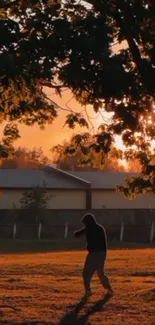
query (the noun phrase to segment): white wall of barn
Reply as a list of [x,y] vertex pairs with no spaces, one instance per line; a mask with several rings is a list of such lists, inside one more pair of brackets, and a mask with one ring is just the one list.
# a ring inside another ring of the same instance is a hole
[[[48,193],[47,193],[49,197],[48,206],[49,209],[85,209],[86,203],[86,192],[83,190],[48,190]],[[17,209],[20,209],[20,200],[22,196],[23,190],[9,189],[2,189],[0,195],[0,209],[12,209],[13,205],[13,203],[15,204]]]
[[[152,208],[155,209],[155,196],[151,194],[147,194],[139,196],[133,200],[129,200],[125,198],[121,195],[113,190],[92,190],[92,209],[101,209],[105,207],[107,209],[148,209]],[[49,190],[48,194],[50,198],[48,204],[49,209],[86,209],[86,194],[85,190]],[[14,202],[18,210],[20,207],[20,201],[23,191],[14,189],[2,189],[0,195],[0,209],[12,209]]]
[[100,209],[104,208],[109,209],[146,209],[155,208],[155,196],[152,194],[146,194],[138,196],[135,199],[131,200],[127,199],[122,195],[113,190],[93,190],[92,193],[92,209]]
[[77,191],[71,190],[73,191],[67,190],[56,190],[54,191],[50,191],[51,199],[49,203],[50,203],[50,207],[48,208],[55,209],[85,209],[86,205],[86,194],[85,190],[75,190]]

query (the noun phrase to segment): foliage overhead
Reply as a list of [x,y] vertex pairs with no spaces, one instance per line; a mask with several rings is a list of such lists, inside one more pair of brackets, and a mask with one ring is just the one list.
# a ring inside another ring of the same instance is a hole
[[[94,139],[94,144],[90,147],[84,145],[82,150],[88,150],[93,148],[95,152],[102,151],[104,155],[109,152],[113,144],[115,135],[120,135],[127,148],[127,156],[133,154],[143,162],[143,176],[147,173],[148,180],[154,171],[154,165],[150,165],[150,143],[155,137],[155,111],[154,107],[155,97],[155,0],[94,0],[78,1],[27,0],[1,0],[0,5],[0,116],[2,121],[12,122],[16,121],[30,125],[37,123],[41,126],[45,123],[51,121],[58,114],[58,106],[48,99],[44,91],[44,85],[53,88],[59,95],[65,87],[69,88],[78,102],[83,106],[92,105],[96,113],[103,108],[105,112],[112,113],[112,117],[109,123],[104,123]],[[73,128],[77,123],[83,126],[87,126],[88,121],[84,121],[84,117],[72,112],[67,118],[68,125]],[[114,53],[114,46],[124,43],[124,48]],[[0,149],[3,157],[6,148],[2,141]]]
[[[103,157],[102,152],[95,153],[93,149],[87,150],[89,151],[82,150],[82,147],[76,147],[76,138],[74,135],[69,142],[66,141],[62,144],[57,145],[52,148],[52,152],[54,153],[53,162],[57,168],[70,171],[71,170],[80,171],[78,170],[85,171],[126,171],[121,161],[122,152],[114,147],[110,151],[108,155],[104,155]],[[93,139],[89,138],[88,146],[91,141],[93,142]],[[103,161],[104,158],[104,163]]]

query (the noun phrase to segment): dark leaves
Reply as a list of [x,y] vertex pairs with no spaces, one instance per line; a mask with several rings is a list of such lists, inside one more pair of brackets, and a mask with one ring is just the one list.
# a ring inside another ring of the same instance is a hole
[[46,184],[43,184],[42,187],[37,186],[33,186],[32,189],[24,191],[20,201],[21,205],[21,206],[23,209],[27,209],[34,210],[36,213],[48,207],[48,203],[49,197],[47,194],[46,188]]
[[77,124],[78,124],[82,127],[84,127],[88,128],[88,122],[80,115],[82,114],[76,113],[77,114],[72,113],[70,114],[68,114],[66,118],[66,123],[64,124],[67,124],[70,128],[74,129],[76,125]]
[[[151,160],[150,145],[155,136],[154,125],[155,120],[153,105],[155,101],[155,39],[154,6],[152,1],[145,7],[145,1],[117,1],[113,0],[105,1],[87,1],[87,7],[85,2],[65,1],[62,6],[60,1],[44,0],[28,0],[10,1],[2,0],[0,6],[0,41],[1,45],[0,58],[0,115],[1,121],[16,121],[30,125],[36,123],[43,127],[45,123],[51,122],[57,115],[57,106],[45,96],[43,86],[49,84],[61,95],[63,87],[68,87],[72,92],[76,100],[83,106],[91,105],[96,113],[101,109],[111,113],[111,118],[105,129],[98,132],[95,137],[86,143],[83,136],[76,136],[71,146],[70,153],[74,153],[79,148],[85,157],[84,162],[90,163],[89,156],[92,151],[100,156],[102,163],[106,156],[111,150],[115,135],[119,135],[128,149],[127,156],[135,155],[136,149],[143,166],[143,177],[148,170],[147,166]],[[66,124],[73,129],[77,126],[88,128],[89,122],[80,114],[71,110],[70,114],[67,115]],[[15,129],[11,132],[6,128],[3,146],[12,146],[12,141],[18,137]],[[114,53],[114,44],[118,44],[125,40],[124,49]],[[140,187],[140,183],[134,187],[130,184],[131,192]],[[61,84],[61,88],[55,87]],[[145,183],[141,183],[145,188]]]

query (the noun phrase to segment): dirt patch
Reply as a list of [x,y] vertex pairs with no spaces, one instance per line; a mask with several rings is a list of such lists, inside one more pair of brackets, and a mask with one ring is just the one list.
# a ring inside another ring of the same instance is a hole
[[19,282],[22,280],[19,278],[10,278],[5,281],[9,283]]
[[136,272],[129,274],[130,276],[137,277],[150,277],[148,276],[152,277],[155,277],[155,271],[143,271],[145,272],[142,271],[140,272]]
[[151,289],[146,291],[144,291],[140,293],[138,293],[139,298],[146,302],[150,302],[155,301],[155,288]]

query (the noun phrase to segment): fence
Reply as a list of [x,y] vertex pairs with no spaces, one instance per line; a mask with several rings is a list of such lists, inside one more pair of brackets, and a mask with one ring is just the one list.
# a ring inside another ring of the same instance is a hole
[[[29,240],[35,239],[36,240],[60,240],[71,241],[73,237],[73,233],[80,225],[80,218],[88,211],[84,210],[63,210],[42,210],[38,216],[33,210],[18,210],[14,211],[8,210],[0,210],[0,239]],[[96,216],[98,222],[104,225],[107,233],[108,241],[112,241],[146,243],[155,243],[155,210],[108,210],[102,209],[100,210],[94,210],[90,211]],[[82,238],[80,240],[82,244]]]
[[[90,212],[85,210],[77,209],[48,209],[37,212],[33,210],[22,210],[24,209],[16,210],[4,210],[0,209],[0,226],[3,224],[11,224],[15,222],[15,219],[18,223],[29,224],[35,224],[40,221],[43,221],[44,224],[48,224],[50,227],[55,224],[59,225],[63,225],[67,222],[70,224],[77,226],[79,225],[81,218],[86,212]],[[150,224],[153,220],[155,223],[155,210],[147,209],[134,209],[136,210],[128,209],[98,209],[90,211],[96,216],[98,222],[105,225],[119,225],[122,221],[126,224],[140,225]]]
[[[49,225],[45,225],[41,222],[36,224],[21,224],[15,223],[12,225],[0,225],[0,239],[11,239],[29,240],[36,239],[40,240],[51,239],[65,239],[63,240],[71,239],[76,228],[75,225],[70,224],[66,223],[63,225],[54,224],[49,227]],[[137,225],[125,224],[123,221],[121,224],[106,226],[107,238],[108,236],[108,241],[133,242],[141,243],[150,242],[150,243],[155,242],[155,223],[153,220],[151,224],[145,225]]]

